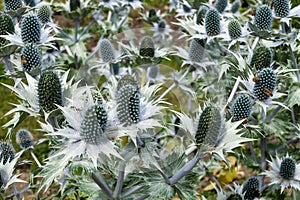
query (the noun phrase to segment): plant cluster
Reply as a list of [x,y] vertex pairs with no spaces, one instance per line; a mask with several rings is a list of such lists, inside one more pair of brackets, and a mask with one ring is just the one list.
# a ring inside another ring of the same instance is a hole
[[[69,0],[63,1],[23,0],[5,0],[0,16],[0,56],[6,79],[12,79],[13,84],[1,83],[18,98],[18,102],[13,102],[14,107],[7,114],[11,119],[3,125],[7,133],[0,143],[0,184],[3,199],[21,199],[31,192],[39,199],[46,198],[44,192],[52,191],[50,199],[136,199],[211,199],[226,200],[239,199],[243,200],[266,199],[300,199],[300,86],[299,60],[300,50],[300,32],[296,27],[300,16],[300,5],[292,4],[289,0],[253,1],[228,0],[204,1],[170,0],[155,4],[151,1],[127,0]],[[21,124],[31,116],[40,126],[39,130],[29,131]],[[43,143],[49,148],[42,161],[36,154]],[[38,165],[29,172],[28,179],[21,178],[22,169],[28,168],[33,163]],[[38,134],[42,135],[40,140],[35,139]]]

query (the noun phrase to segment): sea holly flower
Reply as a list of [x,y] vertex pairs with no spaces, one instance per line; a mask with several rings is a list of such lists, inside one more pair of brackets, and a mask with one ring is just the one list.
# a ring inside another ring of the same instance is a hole
[[5,11],[9,11],[11,10],[15,11],[21,8],[22,6],[22,1],[20,0],[4,0],[4,9]]
[[277,74],[280,70],[274,70],[270,68],[264,68],[256,75],[258,76],[254,76],[252,72],[250,70],[247,80],[242,80],[243,85],[247,88],[249,94],[254,98],[255,102],[259,104],[262,108],[264,113],[266,113],[269,106],[273,104],[281,105],[283,107],[288,109],[285,105],[279,102],[273,100],[283,96],[287,94],[277,92],[276,88],[277,84]]
[[28,130],[24,129],[20,129],[16,134],[16,140],[18,144],[19,144],[21,148],[25,150],[33,147],[34,144],[32,135]]
[[0,56],[3,56],[12,54],[16,48],[15,46],[6,46],[9,45],[10,41],[2,37],[1,36],[8,35],[8,34],[12,34],[16,31],[15,30],[14,26],[13,21],[10,15],[6,14],[0,14],[0,52]]
[[297,163],[292,157],[287,154],[285,157],[281,158],[280,159],[277,155],[275,159],[271,157],[271,161],[268,161],[270,165],[271,169],[267,171],[262,173],[262,174],[267,176],[271,178],[271,181],[269,185],[274,185],[280,186],[281,190],[281,194],[286,188],[293,188],[297,190],[300,190],[300,164],[297,164]]
[[49,5],[45,4],[43,5],[42,5],[38,8],[37,15],[37,16],[42,24],[46,24],[52,21],[51,20],[52,11]]
[[243,95],[240,95],[233,101],[230,112],[232,116],[232,121],[238,121],[244,119],[246,119],[247,120],[251,113],[252,108],[253,104],[253,103],[250,97],[246,94],[241,94]]
[[215,155],[215,159],[224,161],[228,162],[224,155],[227,152],[232,152],[236,148],[242,146],[242,143],[254,140],[247,138],[243,137],[239,133],[241,129],[237,129],[243,121],[232,122],[229,120],[224,122],[223,116],[223,112],[220,112],[220,109],[212,105],[209,105],[203,109],[205,110],[198,112],[200,113],[195,120],[189,117],[185,114],[176,112],[175,113],[180,119],[182,123],[179,127],[186,131],[187,135],[193,142],[190,148],[194,148],[198,146],[204,150],[208,153]]
[[154,26],[152,30],[154,31],[153,37],[155,38],[153,39],[156,39],[160,41],[164,41],[166,37],[170,36],[170,34],[172,31],[172,30],[165,20],[161,20],[157,23],[153,23],[153,27]]
[[190,4],[185,0],[183,2],[179,4],[179,6],[176,10],[177,15],[175,16],[178,17],[182,17],[180,16],[185,17],[192,16],[196,11],[196,10],[192,8]]
[[242,35],[242,30],[240,25],[238,21],[236,20],[231,20],[228,25],[228,31],[229,35],[231,38],[232,39],[237,39],[241,37]]
[[265,30],[269,31],[271,30],[272,20],[273,20],[272,16],[272,12],[269,6],[265,5],[261,5],[263,6],[259,6],[256,12],[254,19],[254,25],[260,30]]
[[273,54],[270,48],[263,46],[259,46],[255,48],[251,59],[250,66],[255,69],[260,70],[264,68],[268,68],[272,66],[271,65],[273,61]]
[[219,13],[223,13],[225,10],[228,4],[228,0],[217,0],[214,6],[215,6],[215,8]]
[[24,46],[21,52],[21,62],[22,66],[24,69],[24,71],[26,71],[30,73],[33,69],[34,70],[41,68],[42,62],[42,55],[40,49],[35,45],[31,43],[29,43]]
[[243,188],[242,192],[244,195],[244,199],[247,200],[255,200],[255,199],[260,197],[260,184],[261,186],[260,182],[257,177],[252,176],[243,184]]
[[235,0],[231,5],[231,12],[234,13],[238,12],[238,11],[241,6],[241,1],[239,0]]
[[7,162],[11,162],[15,157],[15,152],[14,148],[11,143],[5,142],[1,142],[0,145],[0,161],[4,166]]
[[[76,99],[68,99],[68,106],[63,107],[59,106],[59,108],[63,113],[67,125],[56,129],[54,129],[49,122],[45,123],[40,122],[41,125],[44,131],[48,133],[50,137],[55,137],[60,136],[59,143],[60,141],[60,149],[50,156],[43,171],[40,174],[45,178],[40,188],[41,190],[45,185],[45,189],[47,189],[55,178],[56,177],[63,173],[69,162],[85,159],[83,158],[86,157],[91,161],[93,166],[96,168],[101,154],[108,156],[114,156],[120,159],[123,159],[116,150],[116,147],[111,140],[116,137],[115,130],[115,125],[108,116],[106,103],[99,104],[94,101],[90,87],[84,87],[75,94]],[[54,172],[51,166],[56,166]]]
[[274,0],[273,2],[274,14],[273,12],[274,18],[279,18],[281,22],[284,22],[288,24],[291,19],[296,17],[296,18],[300,17],[300,5],[296,5],[295,7],[291,8],[291,1],[289,0]]
[[111,99],[108,103],[110,108],[109,115],[113,119],[118,127],[118,136],[128,136],[132,139],[135,144],[138,136],[140,137],[144,134],[148,132],[152,129],[156,127],[162,127],[161,123],[154,117],[157,116],[161,113],[162,107],[158,105],[163,102],[154,98],[153,97],[159,89],[160,85],[151,85],[147,84],[140,88],[138,84],[133,76],[128,74],[123,76],[118,82],[112,76],[110,85],[108,85],[109,92]]

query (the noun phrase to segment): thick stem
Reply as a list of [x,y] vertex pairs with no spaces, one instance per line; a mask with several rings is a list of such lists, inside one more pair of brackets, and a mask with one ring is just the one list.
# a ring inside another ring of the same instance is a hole
[[80,25],[80,21],[77,17],[74,21],[75,27],[75,31],[74,40],[75,44],[78,40],[78,34]]
[[117,198],[120,194],[122,190],[123,186],[124,179],[125,173],[125,168],[126,166],[125,161],[121,163],[119,167],[119,170],[117,183],[115,189],[113,193],[113,198]]
[[109,187],[100,173],[95,174],[94,171],[91,175],[91,177],[95,182],[103,191],[105,193],[109,200],[113,200],[112,191]]
[[294,53],[292,49],[290,43],[288,46],[290,52],[292,63],[293,61],[294,69],[298,70],[296,71],[297,81],[300,82],[300,75],[298,66],[296,58]]
[[[260,141],[261,157],[261,171],[265,171],[267,166],[266,158],[267,146],[267,139],[268,138],[264,137],[263,138],[262,137]],[[261,183],[265,183],[264,182],[265,175],[262,175],[261,178]]]
[[143,188],[143,186],[136,186],[132,187],[124,191],[120,194],[120,198],[122,198],[122,199],[131,195],[132,194],[133,194]]
[[251,142],[248,143],[250,151],[255,162],[256,163],[258,164],[258,159],[255,153],[254,148]]
[[182,178],[189,172],[194,168],[201,158],[201,154],[199,150],[198,150],[196,154],[192,160],[191,160],[175,174],[169,179],[169,184],[172,185],[176,183]]

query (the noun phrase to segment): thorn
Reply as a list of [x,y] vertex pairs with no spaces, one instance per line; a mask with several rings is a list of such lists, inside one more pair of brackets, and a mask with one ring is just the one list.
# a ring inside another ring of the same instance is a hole
[[264,87],[263,92],[270,97],[273,96],[272,90],[271,92],[269,89],[265,88]]
[[253,77],[252,81],[253,79],[253,82],[258,83],[259,82],[259,78],[257,77]]

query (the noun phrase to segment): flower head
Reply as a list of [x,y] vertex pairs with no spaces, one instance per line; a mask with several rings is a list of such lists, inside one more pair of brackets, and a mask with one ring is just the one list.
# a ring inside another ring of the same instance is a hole
[[262,173],[263,174],[271,178],[271,182],[270,185],[276,184],[276,185],[280,186],[281,190],[282,193],[285,188],[287,188],[291,187],[295,189],[300,190],[300,164],[297,164],[295,160],[287,154],[285,157],[281,158],[280,159],[277,155],[275,159],[271,157],[271,161],[268,161],[270,164],[271,169],[267,171]]
[[253,200],[260,197],[260,183],[258,179],[259,178],[252,176],[254,177],[251,177],[244,183],[242,192],[243,192],[245,196],[244,197],[245,200]]
[[7,162],[11,162],[14,159],[15,155],[15,151],[13,147],[10,143],[5,142],[1,142],[0,145],[0,161],[4,166]]
[[266,5],[261,5],[263,6],[259,6],[256,12],[254,20],[254,25],[260,30],[265,30],[269,31],[271,30],[272,20],[272,13],[270,7]]
[[31,147],[33,147],[34,143],[33,144],[33,139],[32,135],[28,130],[24,129],[20,129],[16,134],[16,140],[18,144],[19,144],[22,149],[27,149]]

